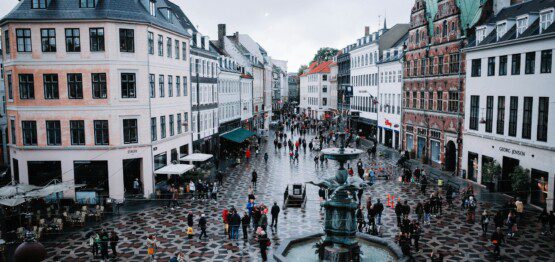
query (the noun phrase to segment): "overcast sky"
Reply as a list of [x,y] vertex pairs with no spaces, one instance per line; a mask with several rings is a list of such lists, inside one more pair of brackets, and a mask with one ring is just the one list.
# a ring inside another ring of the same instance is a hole
[[[408,23],[410,19],[410,10],[415,0],[241,0],[237,1],[221,0],[174,0],[184,11],[203,34],[209,35],[211,39],[217,39],[217,24],[222,23],[227,24],[228,36],[237,31],[250,35],[264,47],[272,58],[288,60],[288,72],[294,72],[303,64],[307,64],[320,47],[333,47],[339,49],[344,47],[363,35],[365,25],[371,26],[371,31],[377,30],[379,25],[383,25],[383,18],[386,13],[388,28],[397,23]],[[0,17],[4,16],[17,4],[19,0],[0,0]]]

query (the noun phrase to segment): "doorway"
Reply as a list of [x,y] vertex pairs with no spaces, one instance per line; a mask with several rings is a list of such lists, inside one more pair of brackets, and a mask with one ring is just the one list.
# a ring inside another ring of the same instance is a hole
[[[125,195],[138,194],[142,193],[143,187],[143,182],[141,177],[142,163],[142,158],[136,158],[134,159],[124,159],[122,162],[123,166],[124,184]],[[139,191],[135,191],[133,187],[133,182],[137,179],[139,183]]]
[[422,158],[425,152],[426,144],[426,139],[422,137],[418,137],[417,142],[418,142],[417,158],[420,159]]
[[389,130],[385,129],[385,146],[390,147],[390,148],[393,147],[393,140],[392,142],[393,135],[392,130]]
[[478,154],[474,153],[469,151],[468,154],[467,173],[467,179],[470,180],[475,181],[477,180],[476,175],[478,174],[476,174],[478,159]]
[[457,163],[457,152],[455,144],[453,141],[449,141],[446,146],[445,157],[445,170],[448,171],[455,171]]
[[500,191],[503,192],[511,192],[512,190],[510,175],[514,171],[515,167],[519,165],[519,161],[520,160],[512,158],[503,156],[502,172],[502,176],[500,182],[499,180],[500,186]]
[[397,131],[395,131],[395,148],[398,149],[399,149],[399,132]]

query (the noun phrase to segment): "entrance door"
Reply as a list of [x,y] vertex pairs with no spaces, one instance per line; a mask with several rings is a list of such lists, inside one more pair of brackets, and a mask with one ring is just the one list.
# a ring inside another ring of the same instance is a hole
[[476,181],[476,167],[478,159],[478,154],[472,152],[468,152],[467,174],[467,179],[471,180]]
[[392,141],[393,135],[391,130],[385,130],[385,140],[384,142],[387,147],[391,147],[393,146],[393,142]]
[[421,137],[418,137],[418,143],[417,158],[421,159],[424,153],[426,145],[426,139]]
[[399,149],[399,133],[397,132],[395,132],[395,148],[398,149]]
[[136,178],[139,182],[139,190],[142,191],[143,185],[141,177],[142,163],[142,158],[136,158],[134,159],[124,159],[123,162],[124,187],[126,195],[135,194],[140,194],[140,192],[136,192],[133,188],[133,184]]
[[446,146],[445,157],[445,170],[448,171],[455,171],[457,163],[457,152],[456,147],[453,141],[449,141]]
[[519,165],[519,160],[513,158],[503,156],[502,171],[502,176],[500,181],[499,182],[500,191],[503,192],[511,192],[512,190],[510,176],[509,174],[513,172],[515,168],[515,167]]

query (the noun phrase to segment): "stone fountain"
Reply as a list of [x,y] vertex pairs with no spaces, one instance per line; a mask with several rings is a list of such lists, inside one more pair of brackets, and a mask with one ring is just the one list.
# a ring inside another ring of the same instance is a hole
[[[340,116],[337,132],[339,137],[339,147],[325,149],[321,151],[327,159],[339,162],[339,168],[336,172],[335,176],[319,182],[308,182],[311,184],[327,188],[330,193],[330,199],[320,204],[325,208],[324,225],[324,234],[318,233],[287,240],[282,244],[274,254],[274,258],[278,261],[327,261],[336,262],[351,261],[355,262],[362,261],[404,261],[401,250],[393,242],[365,234],[357,233],[357,227],[355,214],[358,204],[353,197],[359,189],[364,188],[367,184],[357,176],[349,176],[345,166],[346,161],[357,159],[364,151],[345,147],[345,134]],[[314,252],[314,248],[316,248],[317,257],[309,254]],[[309,252],[311,248],[313,252]]]

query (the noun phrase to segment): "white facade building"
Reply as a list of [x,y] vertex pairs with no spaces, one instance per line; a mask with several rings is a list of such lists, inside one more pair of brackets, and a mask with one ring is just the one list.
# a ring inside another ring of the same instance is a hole
[[329,112],[335,109],[335,105],[331,104],[333,94],[331,93],[330,72],[331,74],[330,66],[335,61],[325,61],[320,63],[316,62],[312,63],[305,73],[300,76],[300,104],[301,112],[306,114],[311,117],[317,119],[324,119],[326,112]]
[[554,6],[552,2],[530,1],[521,4],[523,8],[505,8],[487,24],[477,27],[475,44],[466,49],[467,76],[466,74],[464,141],[462,167],[468,179],[482,184],[482,171],[485,163],[495,161],[501,166],[502,172],[494,181],[494,190],[509,193],[513,192],[510,175],[517,165],[529,170],[531,181],[529,202],[536,206],[554,210],[555,159],[555,94],[552,87],[555,80],[552,55],[555,44]]

